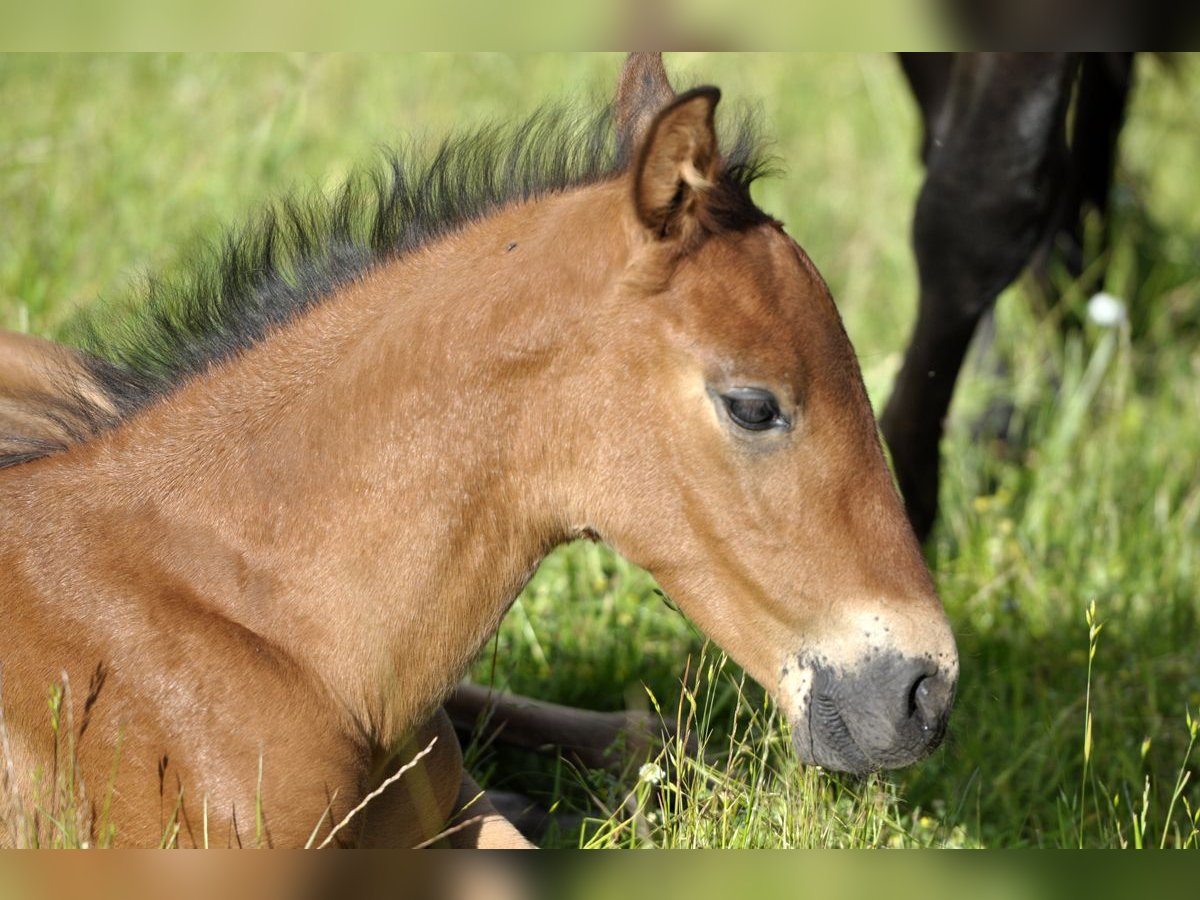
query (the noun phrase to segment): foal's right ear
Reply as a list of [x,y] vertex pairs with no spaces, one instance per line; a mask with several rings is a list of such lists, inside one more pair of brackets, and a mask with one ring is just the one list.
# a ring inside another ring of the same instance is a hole
[[714,87],[699,87],[682,94],[653,120],[639,149],[634,171],[634,203],[638,218],[646,227],[662,238],[692,232],[698,221],[698,215],[706,193],[712,188],[717,175],[719,160],[713,113],[720,98],[720,90]]

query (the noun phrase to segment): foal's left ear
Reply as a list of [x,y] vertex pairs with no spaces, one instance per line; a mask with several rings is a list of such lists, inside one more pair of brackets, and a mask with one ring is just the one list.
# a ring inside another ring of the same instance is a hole
[[634,171],[634,202],[638,218],[648,228],[663,238],[692,231],[705,193],[712,187],[717,174],[719,159],[714,123],[714,110],[720,98],[720,91],[714,87],[699,87],[684,93],[659,113],[650,125],[639,151]]
[[661,52],[635,52],[629,54],[622,68],[613,107],[617,142],[618,164],[623,167],[627,164],[642,141],[655,115],[677,97],[666,74]]

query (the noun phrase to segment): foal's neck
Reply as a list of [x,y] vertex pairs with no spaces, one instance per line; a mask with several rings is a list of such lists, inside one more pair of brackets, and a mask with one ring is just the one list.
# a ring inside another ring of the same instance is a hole
[[308,664],[382,742],[412,728],[457,680],[546,552],[571,533],[555,493],[573,436],[560,433],[556,415],[582,381],[587,341],[577,339],[594,303],[620,273],[625,253],[619,184],[587,188],[507,210],[375,270],[241,355],[191,383],[113,434],[96,452],[139,516],[152,506],[163,574],[185,579],[200,601]]

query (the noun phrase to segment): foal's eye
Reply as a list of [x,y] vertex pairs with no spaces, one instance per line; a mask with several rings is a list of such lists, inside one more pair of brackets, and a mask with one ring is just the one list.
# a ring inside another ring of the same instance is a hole
[[770,391],[757,388],[734,388],[720,396],[732,421],[743,429],[754,431],[763,431],[788,424],[780,409],[778,401]]

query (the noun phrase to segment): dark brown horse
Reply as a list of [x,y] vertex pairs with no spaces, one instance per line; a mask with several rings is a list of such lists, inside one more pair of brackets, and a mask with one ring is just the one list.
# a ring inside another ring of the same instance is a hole
[[[86,834],[111,821],[118,844],[416,845],[448,829],[476,794],[440,705],[546,552],[577,536],[599,537],[653,574],[690,617],[775,695],[787,714],[801,759],[854,772],[906,765],[935,748],[945,728],[959,666],[953,639],[884,462],[854,356],[825,285],[801,249],[748,196],[756,159],[720,153],[713,120],[720,92],[706,86],[675,96],[656,56],[633,56],[623,72],[615,107],[617,154],[608,128],[549,118],[447,144],[426,166],[395,160],[366,196],[350,186],[333,200],[288,207],[231,239],[224,258],[175,295],[153,297],[138,330],[98,358],[43,352],[49,360],[8,425],[19,430],[66,418],[67,430],[43,429],[41,451],[9,434],[10,465],[0,471],[0,591],[9,624],[0,643],[10,800],[18,810],[37,810],[57,764],[90,791],[76,825]],[[453,838],[481,845],[518,843],[514,832],[487,810]],[[52,730],[45,697],[65,676],[68,685]],[[31,840],[22,826],[6,842]]]

